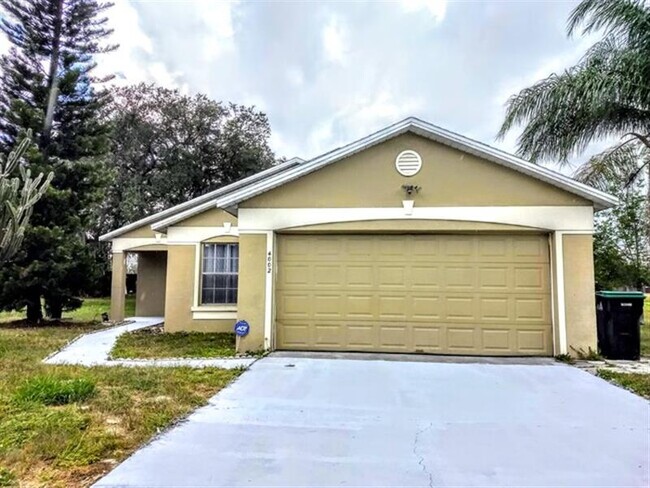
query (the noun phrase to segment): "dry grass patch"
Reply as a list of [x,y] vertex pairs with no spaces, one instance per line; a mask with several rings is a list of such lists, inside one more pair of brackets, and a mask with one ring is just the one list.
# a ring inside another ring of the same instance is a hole
[[52,327],[30,327],[0,326],[0,487],[13,485],[53,487],[90,486],[94,481],[158,432],[196,408],[239,375],[239,371],[214,369],[93,367],[43,365],[40,360],[80,334],[96,328],[95,324],[75,324]]

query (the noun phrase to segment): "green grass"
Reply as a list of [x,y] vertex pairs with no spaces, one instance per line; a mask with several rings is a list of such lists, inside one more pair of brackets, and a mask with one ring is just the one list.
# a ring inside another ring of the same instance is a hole
[[57,325],[20,327],[15,324],[0,324],[0,486],[59,487],[87,487],[158,432],[196,408],[239,375],[240,371],[218,369],[93,367],[44,365],[41,360],[80,334],[99,328],[97,323],[66,323]]
[[14,400],[18,402],[33,402],[40,403],[44,405],[63,405],[75,402],[81,402],[92,396],[95,392],[95,384],[91,379],[85,378],[76,378],[70,379],[58,378],[51,375],[45,376],[35,376],[25,381],[16,391],[14,395]]
[[598,369],[598,376],[608,381],[612,382],[641,396],[650,399],[650,374],[630,373],[624,373],[616,372],[604,369]]
[[[100,321],[102,312],[110,312],[110,298],[85,298],[81,307],[75,311],[64,312],[62,317],[64,321],[78,321],[83,322]],[[0,312],[0,323],[21,320],[25,318],[25,311],[14,311],[10,312]],[[127,317],[135,315],[135,297],[131,295],[126,297],[125,316]]]
[[172,333],[156,333],[149,329],[145,329],[125,334],[119,337],[111,353],[112,357],[119,358],[204,358],[231,357],[235,355],[235,333],[227,333],[178,332]]

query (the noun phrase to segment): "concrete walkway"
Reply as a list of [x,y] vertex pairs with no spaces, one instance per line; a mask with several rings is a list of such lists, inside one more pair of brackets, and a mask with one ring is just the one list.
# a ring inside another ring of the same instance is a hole
[[270,356],[262,359],[190,417],[131,456],[94,486],[98,488],[155,487],[407,487],[546,487],[609,486],[648,487],[650,483],[650,409],[647,401],[588,373],[566,365],[477,364],[279,357]]
[[191,367],[195,368],[216,367],[229,369],[250,366],[257,358],[217,358],[195,359],[174,358],[166,359],[145,359],[141,360],[123,359],[110,359],[109,355],[118,337],[124,333],[163,324],[163,317],[133,317],[126,319],[126,324],[82,335],[57,352],[46,358],[43,362],[49,364],[67,364],[87,366],[168,367]]

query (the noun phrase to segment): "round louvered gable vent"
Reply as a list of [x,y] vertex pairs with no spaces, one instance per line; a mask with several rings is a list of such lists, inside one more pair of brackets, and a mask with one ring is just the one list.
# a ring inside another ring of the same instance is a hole
[[409,177],[413,176],[419,172],[422,166],[422,160],[419,154],[412,150],[405,150],[398,155],[395,162],[396,169],[401,175]]

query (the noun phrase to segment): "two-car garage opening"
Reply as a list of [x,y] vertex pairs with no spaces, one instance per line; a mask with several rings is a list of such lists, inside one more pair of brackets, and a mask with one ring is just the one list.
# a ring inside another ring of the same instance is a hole
[[292,350],[424,353],[471,355],[552,355],[551,295],[548,234],[492,234],[332,235],[285,234],[277,237],[276,320],[275,348]]

